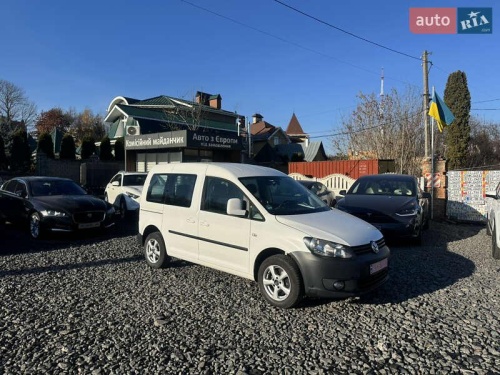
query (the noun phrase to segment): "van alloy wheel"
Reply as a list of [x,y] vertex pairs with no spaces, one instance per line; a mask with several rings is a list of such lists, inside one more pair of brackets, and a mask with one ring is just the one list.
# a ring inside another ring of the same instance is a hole
[[166,267],[169,261],[169,257],[168,257],[163,239],[159,232],[153,232],[147,236],[144,246],[145,257],[146,261],[150,267],[155,268],[162,268]]
[[261,292],[266,300],[273,305],[284,308],[288,308],[292,307],[298,303],[302,297],[303,291],[303,284],[299,270],[296,264],[292,259],[285,255],[275,255],[264,260],[259,269],[258,279]]

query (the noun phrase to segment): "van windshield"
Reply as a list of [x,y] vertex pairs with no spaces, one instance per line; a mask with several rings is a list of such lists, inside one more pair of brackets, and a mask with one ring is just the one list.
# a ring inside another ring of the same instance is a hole
[[321,212],[331,210],[324,202],[311,192],[292,178],[285,176],[261,176],[257,177],[246,177],[239,179],[246,188],[265,208],[270,214],[277,215],[294,215]]

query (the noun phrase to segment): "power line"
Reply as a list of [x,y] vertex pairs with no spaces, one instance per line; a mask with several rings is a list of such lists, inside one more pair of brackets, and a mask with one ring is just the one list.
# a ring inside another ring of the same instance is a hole
[[416,57],[397,50],[391,48],[357,35],[353,33],[331,24],[316,17],[310,15],[300,10],[282,2],[283,1],[275,0],[274,1],[281,5],[290,9],[302,15],[312,19],[327,26],[342,32],[353,37],[376,46],[387,50],[416,60],[421,61],[421,57]]
[[[249,29],[260,33],[278,40],[289,44],[307,51],[314,53],[323,57],[331,59],[336,61],[350,66],[357,69],[362,70],[368,73],[373,74],[378,76],[381,73],[367,69],[345,61],[339,59],[335,57],[313,49],[299,44],[267,32],[251,26],[244,23],[221,14],[213,11],[204,7],[198,5],[186,0],[179,0],[193,7],[199,9],[226,20]],[[386,77],[387,78],[413,86],[420,87],[410,82],[397,79],[390,76]],[[421,60],[418,58],[419,62]]]
[[[319,138],[330,137],[355,134],[379,128],[384,126],[398,124],[401,122],[394,120],[392,121],[383,123],[367,127],[364,127],[360,129],[351,131],[344,131],[327,135],[309,137],[312,138]],[[424,112],[421,110],[419,110],[412,113],[409,113],[407,117],[406,115],[404,118],[406,120],[416,117]]]

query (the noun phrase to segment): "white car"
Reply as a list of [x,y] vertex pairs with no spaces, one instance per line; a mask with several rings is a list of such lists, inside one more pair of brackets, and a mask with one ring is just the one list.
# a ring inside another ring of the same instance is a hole
[[119,211],[121,217],[124,218],[128,212],[138,212],[139,206],[139,202],[142,191],[147,175],[147,173],[137,172],[128,172],[120,171],[110,180],[105,189],[105,201],[112,203]]
[[[369,223],[338,210],[333,210],[314,194],[289,176],[270,168],[236,163],[178,163],[154,166],[148,175],[140,203],[138,240],[144,248],[146,261],[151,268],[167,267],[171,256],[256,281],[263,296],[272,305],[284,308],[292,307],[299,302],[303,295],[330,298],[343,298],[370,292],[384,283],[388,277],[388,260],[390,252],[381,233]],[[193,288],[203,288],[203,283],[199,283]]]
[[493,199],[487,201],[487,234],[492,236],[492,257],[495,259],[500,259],[500,228],[497,226],[500,225],[500,182],[494,191],[487,191],[485,196]]

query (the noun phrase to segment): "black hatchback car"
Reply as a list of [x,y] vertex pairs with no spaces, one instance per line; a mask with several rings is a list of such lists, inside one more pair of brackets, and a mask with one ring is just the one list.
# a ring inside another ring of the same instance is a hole
[[357,179],[347,192],[343,191],[339,192],[346,196],[338,201],[336,208],[349,213],[366,221],[378,228],[386,237],[406,237],[412,239],[415,243],[420,244],[422,237],[422,230],[428,228],[430,218],[429,214],[430,194],[422,191],[419,186],[417,180],[414,176],[397,174],[382,174],[380,175],[366,175]]
[[112,205],[96,197],[87,194],[85,190],[73,181],[69,179],[54,177],[38,177],[23,177],[11,179],[4,183],[0,189],[0,220],[4,222],[23,223],[29,224],[28,228],[32,238],[39,238],[45,231],[61,231],[65,232],[95,228],[108,228],[114,224],[115,210]]

